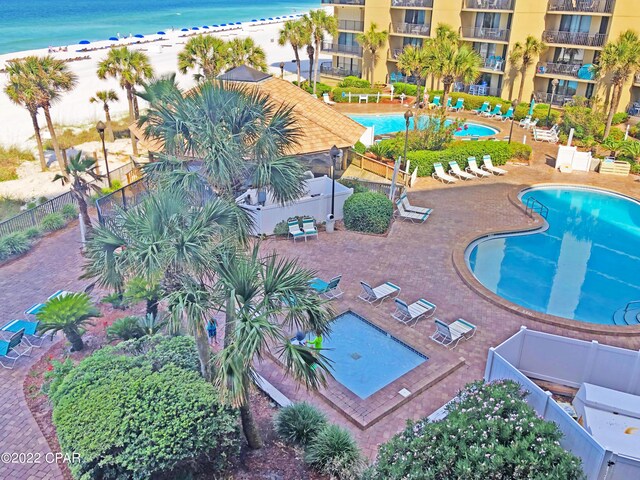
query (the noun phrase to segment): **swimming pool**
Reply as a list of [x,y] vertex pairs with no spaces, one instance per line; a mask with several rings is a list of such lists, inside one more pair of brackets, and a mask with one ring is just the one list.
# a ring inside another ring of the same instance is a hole
[[347,311],[334,319],[331,324],[331,332],[324,340],[322,353],[333,361],[332,368],[332,373],[335,379],[363,400],[403,375],[426,361],[427,357],[423,355],[353,312]]
[[476,278],[489,290],[512,302],[532,310],[570,319],[601,324],[637,324],[637,317],[622,321],[618,313],[614,321],[614,312],[620,312],[630,302],[640,300],[640,203],[627,197],[596,189],[566,186],[529,188],[520,195],[524,204],[531,196],[549,208],[547,230],[526,234],[492,236],[472,243],[467,250],[467,263]]
[[[387,114],[383,115],[371,114],[363,114],[361,115],[347,115],[352,119],[357,122],[366,127],[374,127],[374,134],[379,135],[393,133],[405,130],[405,120],[403,114]],[[497,134],[498,130],[494,128],[470,122],[465,122],[461,130],[455,133],[456,136],[464,137],[469,136],[489,137]],[[429,120],[428,115],[421,117],[421,124]],[[413,129],[413,117],[410,120],[410,129]],[[448,125],[452,123],[451,119],[444,122]]]

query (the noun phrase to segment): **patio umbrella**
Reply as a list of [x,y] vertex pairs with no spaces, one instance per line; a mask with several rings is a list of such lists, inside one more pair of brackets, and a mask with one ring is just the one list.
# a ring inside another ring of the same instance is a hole
[[79,45],[86,45],[90,44],[90,41],[86,40],[81,40],[79,43]]
[[531,116],[532,116],[534,111],[535,105],[535,99],[532,98],[528,115]]
[[577,74],[579,79],[586,80],[593,80],[594,78],[593,68],[593,64],[588,64],[584,65],[579,69]]
[[163,31],[158,31],[157,34],[160,35],[164,35],[167,34]]
[[199,27],[192,27],[192,30],[199,30]]
[[209,26],[207,25],[202,26],[203,29],[209,29]]
[[133,36],[136,38],[144,38],[144,35],[140,34],[137,34]]
[[181,31],[183,32],[187,32],[190,30],[186,28],[182,28]]
[[115,37],[110,37],[109,40],[112,41],[119,41],[119,38]]

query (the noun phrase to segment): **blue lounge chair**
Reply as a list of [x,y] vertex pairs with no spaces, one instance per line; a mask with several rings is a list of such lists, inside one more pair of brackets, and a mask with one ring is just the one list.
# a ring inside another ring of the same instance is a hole
[[339,285],[342,275],[339,275],[326,282],[319,278],[314,278],[310,281],[309,286],[320,295],[325,297],[329,299],[333,299],[338,298],[343,295],[344,292],[340,289]]
[[[24,340],[30,345],[34,347],[41,347],[44,337],[37,335],[37,328],[39,324],[39,321],[13,320],[0,328],[0,331],[16,333],[23,329],[25,336]],[[27,338],[31,336],[31,340]]]
[[462,319],[459,319],[449,325],[435,318],[436,330],[430,338],[435,342],[453,349],[461,339],[467,339],[472,337],[475,333],[477,329],[476,326]]
[[432,103],[429,104],[429,108],[434,108],[441,107],[440,98],[442,97],[438,96],[435,96]]
[[505,122],[508,120],[513,118],[514,111],[513,107],[509,107],[508,111],[503,115],[500,118],[501,120]]
[[363,291],[358,298],[370,304],[374,305],[379,302],[382,303],[385,299],[397,296],[401,289],[397,286],[390,282],[386,282],[374,288],[362,281],[360,283],[362,287]]
[[395,72],[392,72],[390,75],[390,83],[396,83],[398,81]]
[[44,303],[39,303],[35,304],[23,312],[27,315],[35,315],[44,307]]
[[9,369],[13,369],[17,360],[22,356],[27,355],[31,352],[32,347],[23,345],[22,340],[24,336],[24,330],[22,329],[12,335],[9,340],[0,340],[0,366]]
[[481,115],[487,112],[487,111],[490,107],[490,102],[486,101],[485,101],[479,109],[476,109],[471,112],[479,115]]
[[288,221],[289,236],[293,237],[294,241],[294,242],[299,238],[305,239],[306,242],[306,239],[305,234],[300,228],[300,226],[297,219],[296,220],[292,220]]
[[405,324],[412,322],[415,324],[422,317],[428,318],[434,314],[436,310],[436,305],[424,299],[421,299],[409,305],[405,302],[397,298],[394,301],[396,305],[396,310],[392,315],[393,318]]
[[459,97],[455,106],[451,107],[451,110],[455,110],[457,112],[464,110],[464,99]]
[[447,100],[446,109],[448,110],[452,108],[452,99],[450,96]]
[[497,104],[491,112],[487,112],[485,111],[482,115],[487,117],[491,117],[500,116],[501,114],[501,110],[502,106],[501,104]]

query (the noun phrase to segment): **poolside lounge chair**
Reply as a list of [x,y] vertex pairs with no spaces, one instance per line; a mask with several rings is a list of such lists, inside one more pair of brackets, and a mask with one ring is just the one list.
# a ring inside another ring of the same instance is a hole
[[559,138],[556,132],[552,130],[548,130],[550,131],[534,128],[533,131],[534,140],[538,142],[558,143]]
[[417,213],[431,213],[432,209],[424,207],[414,206],[416,205],[411,205],[409,201],[406,193],[403,193],[399,199],[396,203],[401,202],[405,210]]
[[535,129],[539,121],[539,119],[535,119],[534,121],[529,123],[525,128],[528,130],[533,129]]
[[450,108],[453,111],[460,112],[458,111],[464,110],[464,99],[462,98],[458,98],[457,101],[456,105]]
[[496,167],[494,167],[492,163],[491,156],[489,155],[484,155],[483,158],[483,169],[493,174],[498,175],[504,175],[508,172],[506,170]]
[[447,100],[447,103],[445,108],[448,110],[452,109],[452,99],[450,96]]
[[468,157],[468,166],[466,171],[480,178],[485,178],[491,176],[491,174],[479,168],[475,157]]
[[303,218],[302,223],[302,229],[305,236],[305,241],[307,237],[310,237],[315,235],[316,238],[318,238],[318,231],[315,225],[315,222],[313,218]]
[[485,101],[479,109],[472,110],[471,112],[475,114],[479,114],[481,115],[485,113],[490,107],[490,102],[486,101]]
[[0,340],[0,364],[3,368],[12,369],[17,361],[21,356],[28,355],[31,351],[32,347],[23,345],[22,340],[24,336],[24,330],[22,329],[10,336],[9,340]]
[[325,93],[322,95],[324,103],[328,105],[335,105],[336,102],[330,100],[329,95],[328,93]]
[[405,324],[412,322],[416,323],[422,317],[427,318],[432,316],[436,310],[436,305],[422,298],[415,302],[409,305],[405,302],[395,297],[394,301],[396,305],[396,309],[392,316],[395,319]]
[[405,209],[401,201],[396,201],[397,209],[397,216],[402,219],[410,221],[414,223],[424,223],[430,215],[431,211],[430,209],[428,212],[422,213],[415,212],[413,211],[409,211]]
[[440,96],[435,96],[432,103],[429,104],[429,108],[434,108],[441,107],[440,100]]
[[49,295],[48,300],[51,300],[59,297],[63,297],[68,295],[72,293],[72,292],[67,291],[63,290],[58,290],[50,296]]
[[294,242],[299,238],[305,239],[306,242],[306,237],[305,233],[301,230],[297,218],[296,220],[292,220],[288,221],[289,236],[293,237],[294,241]]
[[476,326],[462,319],[459,319],[448,325],[440,320],[439,319],[435,319],[436,330],[430,338],[437,343],[448,347],[452,349],[456,347],[459,341],[464,338],[465,339],[471,338],[475,333],[477,329]]
[[492,117],[501,116],[501,110],[502,106],[501,104],[497,104],[492,111],[483,113],[482,116],[488,117]]
[[458,164],[457,161],[450,161],[449,164],[451,168],[448,173],[455,176],[463,180],[472,180],[476,178],[475,176],[468,173],[462,170],[461,169]]
[[519,126],[527,129],[530,124],[532,119],[531,116],[526,116],[525,118],[520,120],[519,122]]
[[385,299],[397,296],[401,289],[397,286],[390,282],[386,282],[374,288],[362,281],[360,283],[362,287],[363,291],[358,297],[360,299],[370,304],[374,305],[378,302],[382,303]]
[[339,285],[342,275],[339,275],[326,282],[319,278],[314,278],[309,282],[309,286],[320,295],[325,297],[329,299],[333,299],[338,298],[343,295],[344,292],[340,289]]
[[504,122],[506,122],[508,120],[513,118],[514,111],[513,107],[509,107],[509,108],[505,114],[498,117]]
[[23,329],[25,335],[24,339],[30,346],[39,348],[42,344],[44,337],[37,334],[37,328],[39,324],[39,321],[16,320],[12,320],[0,328],[0,331],[6,332],[16,333]]
[[445,172],[443,167],[441,163],[435,163],[433,166],[435,171],[432,173],[432,177],[445,183],[456,183],[457,179],[449,175]]

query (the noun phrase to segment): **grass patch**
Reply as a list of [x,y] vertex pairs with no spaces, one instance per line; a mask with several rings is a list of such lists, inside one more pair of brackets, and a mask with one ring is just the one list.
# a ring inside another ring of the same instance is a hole
[[24,202],[5,196],[0,196],[0,221],[5,220],[20,213],[20,209]]
[[[56,126],[57,137],[60,147],[65,149],[89,142],[100,141],[100,137],[94,125],[81,128],[73,126]],[[128,116],[122,119],[112,121],[112,126],[115,138],[117,139],[130,137],[129,128],[129,124]],[[50,140],[46,140],[44,145],[45,149],[53,150],[53,145]]]
[[[31,161],[35,160],[35,157],[31,151],[13,146],[7,147],[0,146],[0,182],[4,181],[17,179],[17,167],[26,161]],[[1,210],[0,212],[0,219],[1,217]]]

